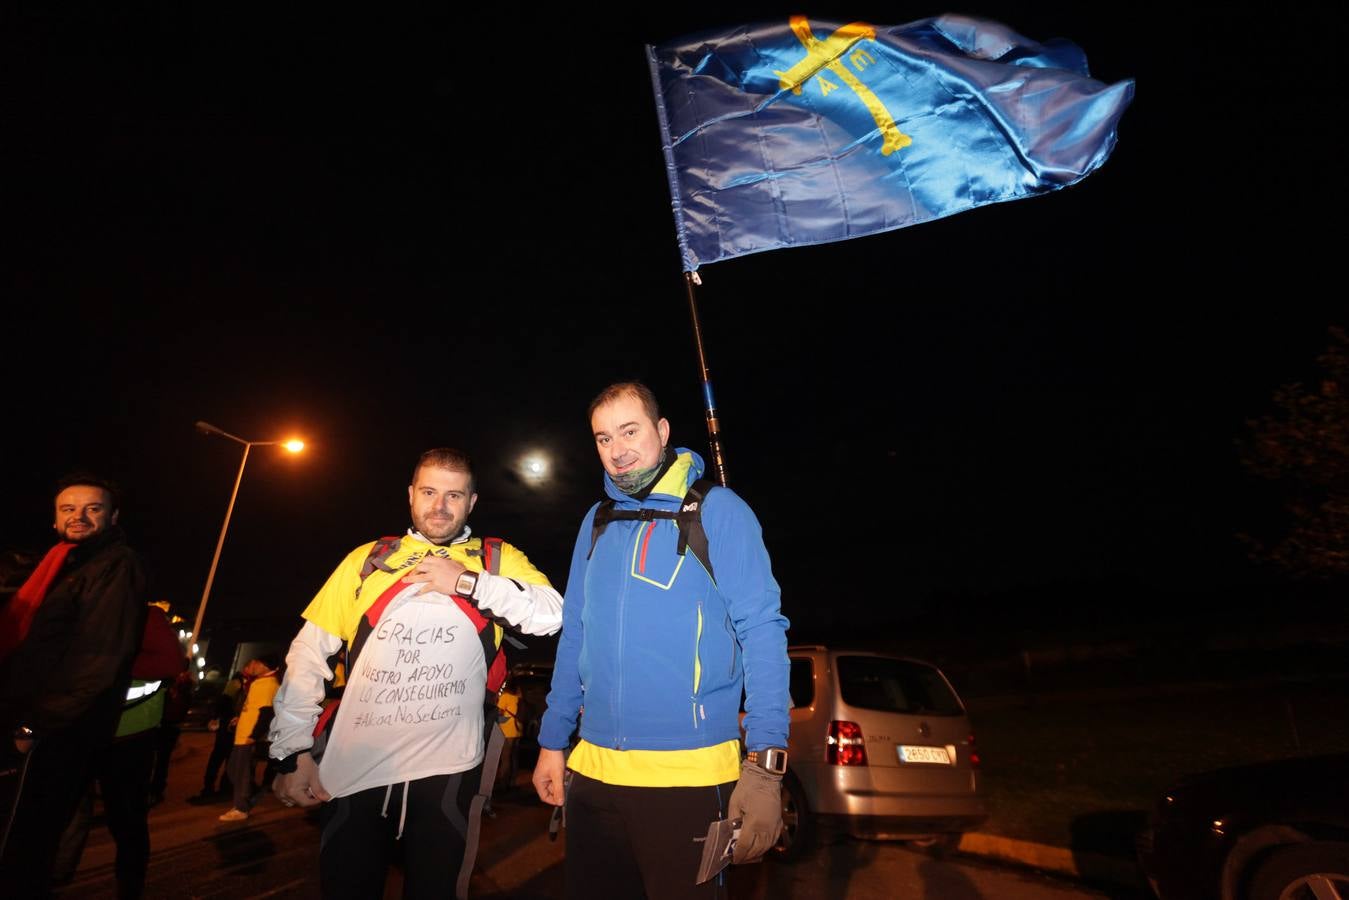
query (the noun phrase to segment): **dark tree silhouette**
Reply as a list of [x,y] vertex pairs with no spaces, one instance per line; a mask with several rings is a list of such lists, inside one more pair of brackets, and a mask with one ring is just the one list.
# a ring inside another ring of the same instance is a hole
[[1248,435],[1240,442],[1242,463],[1250,473],[1272,484],[1286,515],[1284,527],[1276,534],[1260,536],[1241,535],[1255,558],[1275,563],[1296,575],[1325,579],[1349,575],[1349,337],[1342,328],[1331,328],[1331,345],[1317,358],[1318,382],[1313,388],[1297,382],[1281,386],[1273,396],[1275,412],[1248,422]]

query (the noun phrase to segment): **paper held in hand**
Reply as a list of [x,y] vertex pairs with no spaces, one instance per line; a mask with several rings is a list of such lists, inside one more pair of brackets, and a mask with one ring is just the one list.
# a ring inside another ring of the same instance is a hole
[[742,819],[729,820],[723,819],[712,822],[705,838],[694,838],[705,843],[698,873],[695,883],[702,884],[720,872],[730,863],[735,845],[740,833]]

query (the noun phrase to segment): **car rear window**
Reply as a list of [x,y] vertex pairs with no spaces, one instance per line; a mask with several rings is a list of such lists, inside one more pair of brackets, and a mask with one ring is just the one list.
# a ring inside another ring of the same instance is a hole
[[961,715],[964,711],[958,699],[938,671],[930,666],[910,661],[881,657],[859,656],[841,656],[836,660],[842,699],[847,705],[887,712],[933,715]]
[[811,660],[806,658],[791,658],[790,663],[789,690],[793,708],[807,708],[813,704],[815,689]]

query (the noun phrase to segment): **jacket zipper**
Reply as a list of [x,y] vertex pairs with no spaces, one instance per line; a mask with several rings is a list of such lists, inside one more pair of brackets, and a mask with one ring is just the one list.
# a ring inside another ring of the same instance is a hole
[[[614,742],[615,749],[624,750],[625,740],[622,735],[621,720],[621,711],[623,688],[623,667],[620,663],[618,667],[617,683],[613,700]],[[623,652],[626,600],[631,579],[624,577],[618,601],[618,632],[617,657],[621,660]],[[641,538],[642,528],[634,528],[633,541],[633,550],[635,553],[637,541]]]
[[733,624],[728,614],[725,620],[725,627],[729,637],[732,649],[730,665],[728,671],[728,677],[734,675],[738,661],[739,647],[738,639],[735,633]]
[[693,660],[693,692],[691,698],[694,729],[697,729],[699,724],[698,717],[698,695],[700,687],[701,673],[700,646],[704,623],[703,612],[703,602],[699,600],[696,607],[697,619]]
[[642,545],[638,568],[638,573],[645,574],[646,570],[646,563],[647,555],[652,534],[657,523],[653,519],[645,529],[645,534],[642,539]]

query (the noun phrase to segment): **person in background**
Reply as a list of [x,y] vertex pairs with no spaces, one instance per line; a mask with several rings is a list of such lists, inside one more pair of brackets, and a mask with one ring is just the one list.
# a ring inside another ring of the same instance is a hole
[[244,698],[242,672],[236,672],[212,701],[212,715],[210,727],[214,734],[213,748],[205,766],[203,787],[200,792],[187,798],[188,803],[194,805],[212,804],[226,797],[232,797],[232,785],[227,770],[217,786],[217,777],[229,759],[234,747],[234,722],[237,718]]
[[513,678],[508,677],[498,698],[498,720],[504,736],[504,742],[497,771],[496,785],[504,790],[509,790],[513,785],[518,769],[518,746],[522,731],[520,721],[521,694]]
[[187,658],[180,656],[180,668],[168,687],[163,716],[158,732],[155,764],[149,788],[149,805],[152,807],[163,801],[171,758],[180,736],[183,723],[190,708],[195,690],[196,680]]
[[113,484],[95,475],[80,472],[60,480],[54,497],[55,527],[60,539],[5,608],[0,637],[7,651],[0,654],[0,767],[23,771],[22,786],[0,830],[0,884],[7,899],[45,896],[61,835],[81,800],[100,754],[106,753],[126,699],[132,665],[142,641],[147,605],[147,582],[142,564],[119,525],[119,493]]
[[[152,604],[148,611],[141,646],[133,664],[132,678],[113,740],[97,757],[94,773],[108,828],[117,847],[115,868],[118,900],[142,896],[151,847],[148,825],[148,786],[159,738],[159,728],[175,675],[184,662],[176,635],[163,612]],[[51,878],[57,884],[69,882],[77,868],[91,823],[93,807],[93,791],[89,789],[63,835]]]
[[230,756],[229,771],[232,784],[233,806],[218,818],[222,823],[246,820],[254,803],[254,775],[256,758],[255,731],[264,717],[269,725],[273,701],[280,684],[277,671],[278,666],[275,657],[265,656],[253,659],[242,669],[247,685],[244,702],[234,726],[234,748]]

